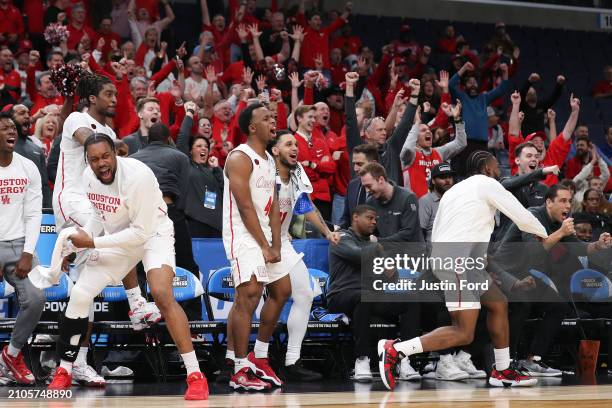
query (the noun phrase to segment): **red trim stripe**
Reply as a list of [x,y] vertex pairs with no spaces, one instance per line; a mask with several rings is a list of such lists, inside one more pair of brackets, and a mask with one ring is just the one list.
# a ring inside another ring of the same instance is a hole
[[157,208],[165,215],[167,215],[167,213],[160,207]]
[[83,226],[76,221],[71,217],[68,218],[68,219],[78,226],[82,228]]
[[234,242],[233,221],[233,210],[232,212],[233,202],[232,198],[233,196],[231,192],[230,192],[229,196],[230,200],[229,205],[229,219],[230,223],[231,239],[231,243],[230,247],[231,251],[231,257],[234,258]]
[[234,282],[234,286],[235,288],[240,285],[241,279],[241,274],[238,260],[236,257],[236,262],[238,273],[239,277],[238,275],[239,281],[237,286],[236,283],[237,282]]
[[63,210],[61,199],[62,194],[64,189],[64,176],[65,178],[64,171],[64,156],[63,152],[60,153],[61,157],[61,168],[62,172],[61,185],[60,193],[58,195],[58,202],[63,219],[64,218],[65,222],[67,222],[70,220],[66,216]]

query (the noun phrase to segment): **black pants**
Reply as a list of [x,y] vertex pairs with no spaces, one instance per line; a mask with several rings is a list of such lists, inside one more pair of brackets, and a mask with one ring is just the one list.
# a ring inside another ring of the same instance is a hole
[[330,201],[314,200],[313,203],[317,208],[325,221],[331,222],[332,204],[332,202]]
[[[508,296],[510,313],[509,317],[510,339],[510,346],[513,353],[517,354],[525,322],[532,315],[543,318],[542,322],[538,323],[526,354],[539,356],[543,357],[548,350],[550,344],[558,333],[561,327],[561,322],[565,316],[569,314],[570,310],[569,305],[551,288],[538,279],[536,279],[536,288],[530,291],[522,291],[518,290],[505,294]],[[539,302],[538,299],[545,299],[545,302]]]
[[192,238],[222,238],[222,232],[209,225],[196,220],[187,216],[186,217],[190,234]]
[[[175,238],[176,265],[189,271],[195,275],[199,280],[199,267],[195,261],[193,255],[191,237],[184,212],[177,208],[175,204],[168,204],[168,215],[174,224]],[[196,299],[180,302],[186,313],[189,320],[201,320],[202,314],[200,299]]]
[[330,312],[335,313],[345,313],[352,321],[352,330],[355,341],[355,357],[368,356],[371,350],[369,347],[371,330],[370,325],[373,317],[378,317],[387,321],[396,322],[399,317],[400,334],[402,340],[406,340],[416,337],[421,334],[420,313],[420,304],[416,302],[412,303],[408,302],[361,302],[361,292],[357,291],[346,291],[335,294],[327,300]]

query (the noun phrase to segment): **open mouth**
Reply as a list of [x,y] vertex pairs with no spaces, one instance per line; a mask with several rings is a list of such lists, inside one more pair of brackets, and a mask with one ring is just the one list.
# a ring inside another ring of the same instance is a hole
[[329,117],[328,115],[325,115],[322,117],[323,121],[328,121]]
[[569,215],[569,211],[565,211],[561,213],[562,217],[563,220],[567,219]]
[[533,163],[530,163],[532,164],[528,164],[530,165],[528,166],[530,170],[535,170],[537,168],[537,164]]
[[206,153],[202,152],[199,155],[200,159],[205,160],[206,158]]
[[100,171],[100,178],[104,180],[108,180],[112,177],[112,173],[110,169],[111,168],[105,168]]
[[297,155],[298,157],[297,153],[291,153],[290,155],[289,153],[289,158],[292,160],[297,160]]
[[153,117],[150,119],[151,123],[155,123],[159,120],[158,119],[157,117]]
[[9,146],[13,146],[13,148],[16,142],[16,138],[12,138],[12,137],[7,139],[7,143]]

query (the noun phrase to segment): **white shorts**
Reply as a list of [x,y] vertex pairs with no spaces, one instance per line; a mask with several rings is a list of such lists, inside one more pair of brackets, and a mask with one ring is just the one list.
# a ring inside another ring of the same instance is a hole
[[255,275],[257,281],[266,284],[272,283],[288,275],[291,270],[301,259],[304,254],[297,254],[291,245],[285,245],[284,242],[281,246],[281,261],[277,263],[266,264],[260,247],[246,246],[240,246],[234,253],[236,256],[230,262],[234,287],[237,287],[242,284],[251,280],[251,276]]
[[446,302],[446,306],[449,312],[460,311],[462,310],[481,309],[481,305],[480,302]]
[[54,213],[56,225],[56,229],[58,232],[65,228],[73,226],[84,227],[88,221],[93,215],[93,208],[86,196],[77,194],[66,193],[62,192],[61,200],[58,200],[57,206],[54,206]]
[[94,249],[90,250],[81,275],[88,275],[93,274],[106,275],[111,283],[108,284],[120,285],[123,278],[141,261],[146,272],[155,269],[159,269],[163,265],[168,265],[176,272],[174,242],[174,232],[166,230],[157,233],[146,241],[143,246],[139,247],[117,248],[108,248]]

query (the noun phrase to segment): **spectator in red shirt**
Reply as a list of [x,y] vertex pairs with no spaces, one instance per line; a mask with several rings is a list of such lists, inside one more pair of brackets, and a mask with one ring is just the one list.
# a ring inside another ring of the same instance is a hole
[[344,12],[339,18],[332,22],[329,26],[322,28],[321,12],[315,11],[309,12],[307,24],[304,13],[304,1],[300,1],[300,9],[296,20],[305,27],[304,40],[301,49],[300,60],[301,66],[305,68],[316,68],[315,58],[321,53],[323,60],[323,67],[329,70],[330,66],[329,56],[330,40],[330,35],[346,23],[352,7],[348,2]]
[[339,48],[333,48],[330,53],[330,68],[332,81],[334,85],[339,85],[344,81],[344,77],[347,72],[349,72],[345,64],[343,63],[342,52]]
[[447,25],[443,37],[438,40],[438,50],[443,53],[454,54],[457,52],[457,41],[464,41],[463,35],[456,36],[456,32],[453,25]]
[[73,6],[72,11],[72,16],[68,27],[69,35],[67,43],[68,50],[76,50],[77,46],[84,36],[87,36],[92,42],[96,37],[96,32],[86,25],[86,14],[84,6],[80,3]]
[[362,42],[358,36],[352,35],[352,28],[350,24],[345,24],[341,29],[340,35],[334,38],[331,43],[331,48],[339,48],[342,52],[343,57],[354,54],[358,54],[362,46]]
[[295,110],[295,118],[298,124],[298,129],[295,135],[298,145],[298,161],[302,164],[313,187],[313,192],[311,198],[325,220],[331,220],[332,202],[332,198],[330,192],[330,182],[336,170],[336,164],[332,158],[328,145],[325,140],[314,131],[316,121],[315,116],[316,108],[311,105],[302,105]]
[[612,65],[607,65],[603,71],[603,79],[597,82],[593,90],[593,97],[598,98],[605,98],[612,97]]
[[104,45],[102,51],[102,57],[101,61],[105,62],[108,60],[108,56],[112,48],[111,47],[113,41],[115,41],[117,47],[121,43],[121,39],[120,35],[112,31],[112,26],[113,22],[111,16],[108,15],[103,17],[100,21],[98,30],[95,42],[96,45],[100,39],[104,39]]
[[403,24],[400,28],[400,39],[393,42],[394,50],[396,55],[408,56],[412,62],[416,62],[421,53],[421,45],[414,39],[414,35],[409,24]]
[[13,99],[13,104],[19,101],[21,94],[21,78],[18,72],[14,68],[14,61],[13,54],[10,49],[5,48],[0,51],[0,66],[3,85],[8,87],[9,93]]
[[[564,173],[566,178],[573,179],[591,159],[590,154],[591,144],[589,137],[588,127],[584,125],[578,125],[574,133],[575,137],[575,153],[574,157],[568,159],[565,163]],[[594,167],[593,176],[599,177],[600,173],[598,167]]]
[[7,44],[16,49],[18,39],[24,35],[24,25],[22,16],[20,10],[12,4],[11,0],[0,0],[0,44]]

